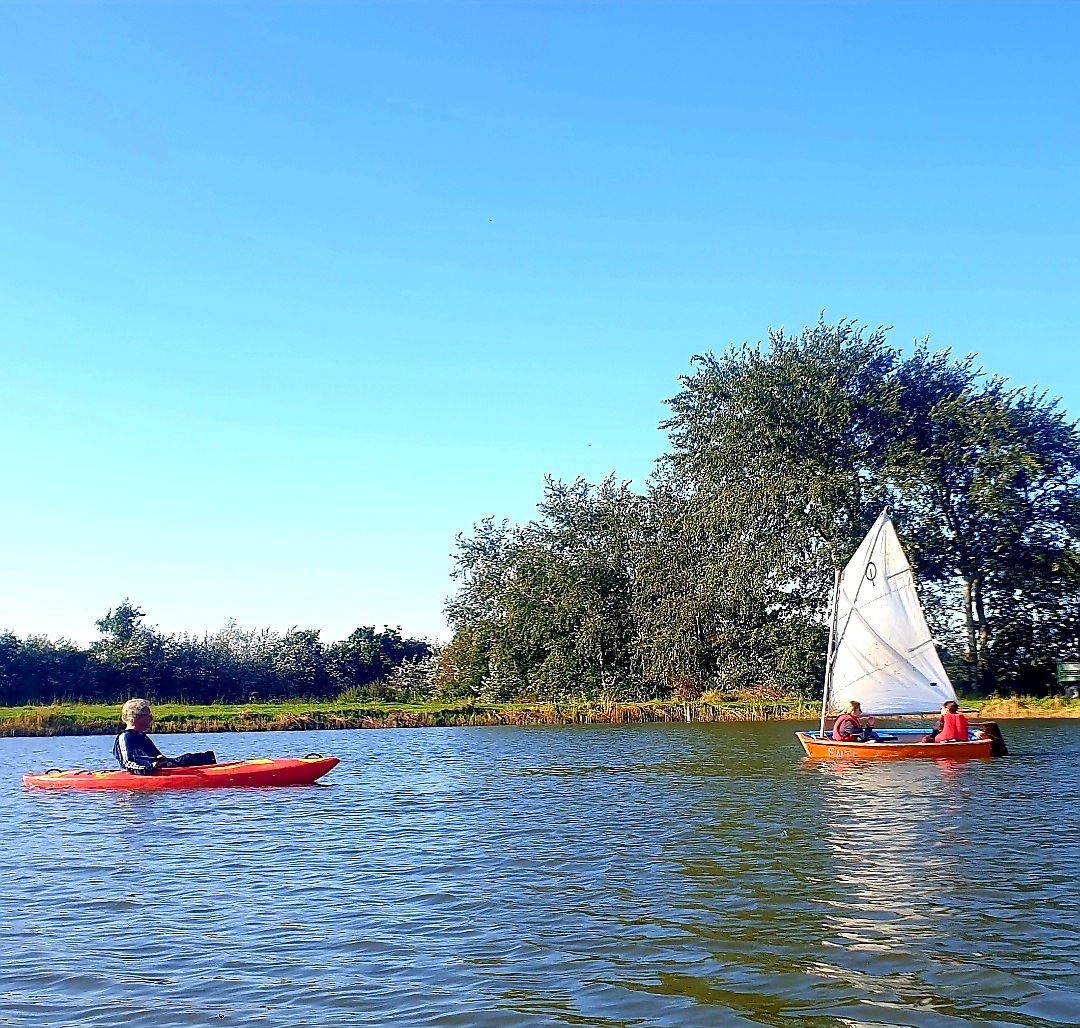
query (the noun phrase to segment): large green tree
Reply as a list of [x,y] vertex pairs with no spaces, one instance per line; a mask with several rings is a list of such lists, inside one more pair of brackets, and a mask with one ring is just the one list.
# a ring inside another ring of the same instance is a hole
[[819,686],[824,666],[827,608],[835,576],[885,505],[890,507],[916,567],[931,617],[971,689],[1047,682],[1055,653],[1074,644],[1063,611],[1074,610],[1080,590],[1080,442],[1076,428],[1046,396],[985,375],[972,362],[919,344],[907,355],[887,343],[885,330],[821,322],[798,333],[770,332],[767,343],[698,356],[669,407],[670,452],[662,459],[644,497],[609,479],[600,485],[548,483],[539,518],[522,527],[487,520],[458,542],[459,591],[447,607],[456,636],[442,658],[469,687],[497,684],[506,696],[615,688],[648,694],[777,685],[809,691]]
[[538,518],[522,527],[487,519],[476,527],[472,536],[458,537],[457,576],[462,586],[446,607],[456,638],[444,657],[472,687],[494,698],[528,695],[556,698],[573,694],[627,693],[641,681],[633,668],[635,627],[632,616],[632,563],[637,547],[641,499],[624,484],[609,478],[594,486],[580,479],[568,485],[548,478]]
[[935,584],[954,583],[961,602],[952,604],[954,629],[960,625],[960,645],[968,687],[978,692],[1016,679],[1024,662],[1015,660],[1021,636],[1028,651],[1045,649],[1030,667],[1048,676],[1054,654],[1044,651],[1062,643],[1053,619],[1080,585],[1080,432],[1047,394],[1011,386],[999,377],[984,378],[969,359],[955,363],[920,348],[903,368],[902,415],[889,449],[888,477],[895,504],[911,537],[922,574]]
[[682,391],[669,401],[672,451],[663,461],[654,497],[681,497],[676,523],[668,527],[659,546],[672,556],[670,581],[664,582],[662,553],[651,561],[658,571],[645,586],[666,591],[671,620],[650,635],[676,635],[665,648],[682,654],[705,684],[734,687],[778,681],[808,689],[820,678],[823,618],[834,570],[879,512],[886,492],[883,477],[890,419],[897,408],[896,353],[888,347],[882,330],[867,334],[853,323],[821,323],[794,335],[771,331],[767,346],[736,346],[720,355],[696,356],[694,373],[682,379]]
[[1076,591],[1080,526],[1080,441],[1076,427],[1045,394],[1011,387],[1001,378],[985,376],[970,357],[956,361],[948,351],[932,353],[924,341],[907,357],[888,346],[882,330],[867,335],[851,323],[819,324],[795,337],[772,332],[767,348],[734,348],[720,357],[698,358],[698,369],[673,401],[671,473],[687,497],[687,531],[707,534],[701,581],[715,583],[712,609],[743,604],[748,614],[742,627],[749,644],[764,624],[791,626],[788,637],[796,649],[814,636],[796,626],[820,619],[831,571],[841,566],[883,504],[891,507],[927,592],[935,622],[950,634],[969,688],[985,691],[1002,677],[1013,682],[1020,666],[1009,653],[1025,623],[1029,650],[1044,638],[1041,668],[1049,668],[1054,609]]
[[144,623],[145,616],[141,609],[126,599],[96,622],[101,638],[90,647],[90,651],[97,664],[97,692],[107,695],[133,694],[140,692],[152,698],[159,697],[164,673],[164,650],[162,637]]

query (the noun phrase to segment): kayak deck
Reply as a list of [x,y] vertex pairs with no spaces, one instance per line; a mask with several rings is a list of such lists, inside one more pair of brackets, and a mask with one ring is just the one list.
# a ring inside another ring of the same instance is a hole
[[147,775],[136,775],[125,771],[85,770],[52,771],[22,776],[25,788],[104,790],[153,790],[201,788],[286,786],[312,784],[340,763],[337,757],[312,756],[301,758],[267,758],[182,768],[164,768]]
[[829,732],[795,732],[808,757],[824,759],[890,760],[917,757],[960,760],[990,758],[993,745],[993,739],[972,737],[963,742],[924,742],[928,729],[884,729],[879,732],[883,737],[880,741],[860,742],[836,742]]

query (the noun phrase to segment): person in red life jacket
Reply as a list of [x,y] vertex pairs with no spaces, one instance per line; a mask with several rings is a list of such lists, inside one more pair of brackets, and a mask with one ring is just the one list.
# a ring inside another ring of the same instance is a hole
[[834,741],[845,742],[863,742],[875,740],[877,737],[874,731],[874,719],[868,717],[865,728],[860,719],[862,712],[860,703],[856,700],[850,700],[847,704],[845,710],[836,719],[832,727],[832,737]]
[[941,715],[932,733],[925,741],[932,742],[958,742],[969,741],[969,726],[966,716],[959,712],[957,701],[948,701],[941,707]]
[[945,722],[944,718],[948,710],[948,701],[940,707],[939,717],[934,727],[929,734],[925,737],[923,741],[929,743],[938,741],[938,737],[944,729]]
[[941,708],[939,718],[934,728],[924,741],[933,742],[966,741],[968,737],[969,726],[966,717],[959,713],[958,704],[954,701],[947,701]]

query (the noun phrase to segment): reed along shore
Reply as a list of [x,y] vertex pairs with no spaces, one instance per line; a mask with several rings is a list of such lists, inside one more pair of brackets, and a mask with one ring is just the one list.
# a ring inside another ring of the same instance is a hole
[[[282,702],[245,705],[190,705],[166,703],[154,704],[153,734],[349,729],[411,728],[458,726],[521,726],[671,722],[707,723],[774,720],[815,721],[819,716],[819,705],[813,701],[796,698],[788,700],[712,702],[649,701],[640,703],[607,701],[522,704],[392,705]],[[122,728],[117,705],[56,704],[52,705],[0,708],[0,737],[28,737],[117,734]],[[964,705],[986,719],[1080,717],[1080,701],[1061,698],[990,698],[979,701],[967,700]]]
[[[456,726],[511,726],[607,723],[759,721],[770,720],[804,720],[818,716],[813,705],[801,700],[785,701],[714,703],[698,702],[603,702],[515,704],[397,705],[344,705],[332,703],[264,703],[248,705],[208,705],[154,704],[152,734],[346,729],[412,728]],[[49,706],[0,708],[0,736],[113,735],[122,730],[116,705],[57,704]]]

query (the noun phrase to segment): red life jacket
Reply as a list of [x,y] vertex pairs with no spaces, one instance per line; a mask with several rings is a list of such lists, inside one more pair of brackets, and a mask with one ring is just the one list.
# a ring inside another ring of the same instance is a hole
[[968,741],[969,735],[969,726],[966,717],[960,713],[947,712],[942,714],[943,727],[941,732],[936,737],[936,742]]
[[862,731],[862,726],[858,718],[849,712],[844,712],[837,717],[832,727],[832,736],[835,741],[856,741],[858,736]]

